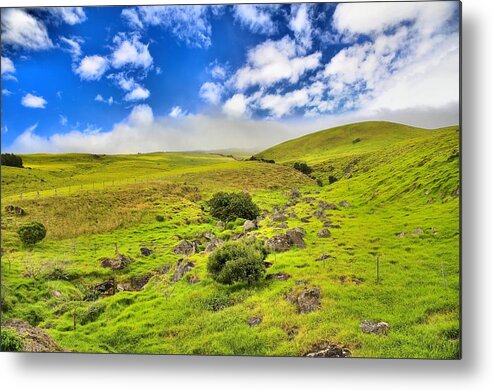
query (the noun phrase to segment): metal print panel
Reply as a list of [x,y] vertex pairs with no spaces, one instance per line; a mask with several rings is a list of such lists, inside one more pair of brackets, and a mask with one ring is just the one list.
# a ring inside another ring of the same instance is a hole
[[326,3],[34,8],[2,8],[1,13],[1,205],[1,341],[2,351],[385,358],[459,359],[460,351],[460,3],[455,1],[377,3]]

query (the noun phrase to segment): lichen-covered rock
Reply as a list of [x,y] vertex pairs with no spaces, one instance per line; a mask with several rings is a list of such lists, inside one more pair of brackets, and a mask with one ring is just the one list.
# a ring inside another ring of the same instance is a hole
[[306,248],[306,246],[304,240],[304,235],[305,231],[302,227],[297,227],[286,231],[286,234],[289,238],[292,244],[297,246],[300,248]]
[[317,236],[320,238],[327,238],[331,236],[331,232],[327,229],[323,229],[317,233]]
[[177,261],[176,268],[175,272],[172,279],[174,283],[175,282],[179,281],[184,275],[195,267],[194,263],[190,261],[186,261],[185,262],[183,258]]
[[208,243],[205,249],[205,252],[212,252],[216,249],[222,246],[224,242],[220,239],[219,238],[215,238]]
[[243,225],[243,229],[245,233],[246,232],[252,231],[257,229],[257,225],[256,222],[250,220],[246,220]]
[[318,358],[343,358],[350,357],[352,353],[348,349],[332,344],[331,344],[326,347],[322,349],[318,349],[305,355],[307,357]]
[[188,256],[193,255],[196,251],[196,246],[192,243],[186,240],[183,240],[173,248],[173,252],[176,254],[184,255]]
[[339,202],[339,206],[344,207],[350,207],[351,205],[348,201],[344,200],[343,200]]
[[364,321],[360,323],[359,327],[362,332],[369,334],[373,334],[384,335],[388,333],[389,327],[388,323],[384,322],[377,322],[366,320],[364,320]]
[[101,261],[101,266],[103,267],[110,268],[113,270],[120,270],[126,268],[133,260],[129,257],[122,254],[117,254],[115,258],[103,258]]
[[309,288],[305,288],[302,292],[298,294],[294,293],[289,294],[287,298],[289,301],[296,305],[299,313],[307,313],[315,311],[319,309],[321,305],[321,297],[322,297],[320,288],[316,287]]

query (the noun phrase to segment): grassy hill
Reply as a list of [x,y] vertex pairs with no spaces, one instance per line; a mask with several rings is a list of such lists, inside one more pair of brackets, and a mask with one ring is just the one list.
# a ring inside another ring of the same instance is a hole
[[379,122],[373,121],[345,125],[312,133],[299,138],[287,141],[257,154],[258,158],[272,159],[280,163],[294,162],[300,160],[310,163],[318,163],[336,157],[341,157],[374,151],[404,141],[426,137],[430,137],[434,131],[391,122]]
[[[28,213],[24,216],[9,215],[2,207],[2,314],[4,319],[22,319],[45,331],[65,350],[89,352],[266,355],[300,356],[329,343],[346,347],[356,357],[458,358],[459,352],[459,135],[457,127],[427,130],[389,123],[375,122],[350,125],[320,132],[278,145],[258,155],[282,164],[245,161],[205,154],[157,154],[110,156],[78,155],[27,155],[22,158],[31,170],[2,167],[2,205],[20,206]],[[183,239],[204,241],[201,233],[210,232],[227,242],[243,232],[242,220],[229,223],[225,228],[218,227],[204,203],[217,190],[249,190],[264,215],[255,233],[261,241],[295,227],[304,228],[306,248],[268,254],[268,275],[287,274],[288,280],[264,279],[255,285],[239,284],[224,286],[211,279],[206,270],[208,254],[202,250],[186,258],[196,265],[178,283],[169,282],[180,255],[173,253],[173,247]],[[19,225],[31,220],[42,221],[48,228],[48,237],[31,250],[22,246],[15,231]],[[300,313],[288,298],[308,287],[318,287],[322,295],[320,309],[310,313]],[[101,267],[100,258],[114,256],[116,242],[119,252],[134,259],[128,267],[115,271]],[[97,284],[113,278],[124,287],[136,283],[140,289],[123,289],[113,294],[89,295]],[[391,325],[387,335],[364,334],[358,326],[364,320],[383,321]],[[308,162],[324,186],[290,167],[294,161]],[[152,256],[142,256],[139,250],[143,245],[153,250]],[[259,318],[261,323],[252,327],[247,320]],[[325,228],[331,232],[329,238],[318,235]],[[72,314],[76,313],[78,325],[74,331]],[[287,219],[283,222],[275,221],[279,212]],[[47,186],[36,198],[40,183]],[[325,204],[336,205],[321,213]],[[338,179],[329,185],[328,176]],[[379,279],[376,275],[377,258],[379,263]],[[317,262],[324,253],[329,257]],[[25,193],[19,201],[19,190]]]

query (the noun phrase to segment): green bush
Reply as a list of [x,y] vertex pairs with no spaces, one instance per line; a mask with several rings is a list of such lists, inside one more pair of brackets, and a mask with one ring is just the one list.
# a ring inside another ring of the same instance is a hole
[[253,220],[260,215],[260,209],[253,201],[250,195],[244,192],[236,193],[219,192],[214,194],[212,198],[208,202],[212,216],[225,222],[234,221],[238,218]]
[[236,241],[227,243],[212,253],[209,257],[207,265],[207,270],[215,281],[224,284],[233,284],[237,282],[247,282],[251,284],[261,279],[265,272],[265,266],[264,261],[267,255],[267,252],[260,242],[252,241]]
[[31,222],[20,226],[17,232],[22,242],[26,245],[31,246],[35,244],[45,238],[46,234],[46,229],[44,225],[38,222]]
[[1,155],[1,165],[14,167],[23,168],[23,162],[21,157],[17,155],[10,153],[4,153],[2,154]]
[[307,163],[301,162],[295,162],[293,166],[294,168],[295,169],[301,172],[306,175],[312,174],[313,170]]
[[8,329],[3,329],[1,332],[1,351],[8,352],[23,351],[23,346],[21,340],[17,334],[13,331]]

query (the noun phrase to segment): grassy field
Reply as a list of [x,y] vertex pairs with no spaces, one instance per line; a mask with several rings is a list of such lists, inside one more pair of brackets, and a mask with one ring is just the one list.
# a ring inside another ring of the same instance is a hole
[[[48,333],[65,351],[94,352],[300,356],[330,343],[350,349],[352,357],[459,358],[459,127],[430,130],[383,122],[369,122],[326,130],[283,143],[256,156],[277,161],[273,164],[202,153],[162,153],[135,155],[22,155],[26,169],[2,167],[2,319],[23,319]],[[182,239],[195,240],[208,231],[227,242],[244,231],[241,219],[221,229],[203,206],[213,193],[224,190],[248,191],[264,213],[256,237],[266,239],[295,227],[304,228],[306,247],[268,255],[267,261],[273,264],[266,274],[288,273],[289,280],[264,279],[256,284],[221,285],[208,276],[206,268],[208,254],[202,251],[188,257],[196,266],[175,284],[170,279],[179,256],[171,251]],[[48,229],[47,238],[30,250],[22,246],[16,231],[20,224],[30,221],[41,221]],[[320,310],[301,314],[287,298],[307,287],[319,287],[322,295]],[[101,258],[114,256],[116,249],[134,260],[127,268],[116,271],[101,267]],[[112,278],[123,286],[139,286],[112,294],[91,296],[93,286]],[[391,327],[386,335],[365,334],[358,327],[363,320],[384,321]],[[306,162],[314,168],[313,179],[291,168],[293,162]],[[16,216],[4,212],[7,204],[24,208],[26,216]],[[321,203],[335,203],[337,207],[320,215]],[[153,255],[143,257],[138,249],[143,246],[153,249]],[[288,219],[282,223],[273,220],[279,209]],[[316,235],[327,226],[332,236],[325,238]],[[247,321],[255,317],[262,321],[251,327]],[[331,256],[325,260],[316,261],[323,253]],[[294,188],[301,196],[292,198]],[[73,329],[74,313],[78,327]],[[329,176],[337,180],[329,185]]]

